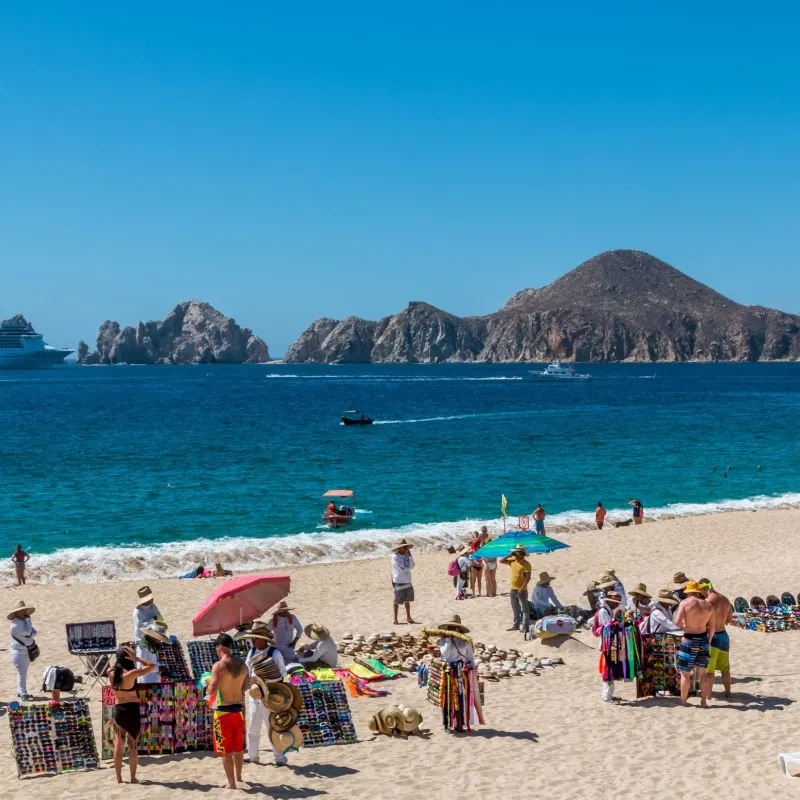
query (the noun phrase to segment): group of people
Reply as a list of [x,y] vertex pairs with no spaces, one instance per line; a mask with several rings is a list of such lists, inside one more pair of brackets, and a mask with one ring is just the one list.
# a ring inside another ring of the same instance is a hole
[[[717,672],[721,674],[725,698],[731,694],[730,643],[727,626],[733,620],[733,607],[728,598],[716,590],[709,579],[691,580],[682,572],[674,573],[672,589],[662,588],[653,597],[642,582],[627,592],[613,569],[607,571],[600,579],[589,584],[584,594],[595,613],[592,628],[599,635],[603,628],[616,620],[626,617],[636,625],[642,635],[669,634],[679,637],[677,668],[680,675],[681,705],[687,705],[693,676],[697,677],[702,708],[707,707]],[[604,681],[602,689],[602,698],[606,703],[614,700],[614,681]]]

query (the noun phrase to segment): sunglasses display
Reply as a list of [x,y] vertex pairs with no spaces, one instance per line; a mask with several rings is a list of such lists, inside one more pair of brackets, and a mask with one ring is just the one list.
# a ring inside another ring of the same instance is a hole
[[69,652],[73,654],[99,654],[112,652],[117,648],[116,628],[113,620],[82,623],[70,623],[66,625],[66,632]]
[[[146,645],[151,651],[157,651],[159,671],[162,681],[180,682],[185,681],[191,681],[192,677],[187,664],[181,644],[177,642],[155,644],[148,641]],[[137,646],[132,642],[122,644],[135,652]]]
[[58,704],[46,703],[13,703],[8,712],[13,750],[19,778],[57,774],[70,771],[94,769],[98,767],[98,756],[87,702],[84,698]]
[[[202,691],[192,682],[175,682],[140,686],[137,688],[141,720],[141,731],[138,741],[138,753],[144,755],[172,754],[194,751],[213,751],[212,722],[212,712],[208,707]],[[113,719],[115,696],[113,687],[105,686],[102,695],[102,759],[112,759],[116,729]]]
[[[191,640],[186,643],[193,675],[197,678],[206,672],[211,672],[212,667],[218,660],[215,643],[208,640]],[[245,660],[249,649],[248,640],[234,639],[233,655]]]
[[303,735],[303,747],[311,747],[355,743],[357,738],[344,686],[340,680],[296,684],[303,698],[303,707],[297,723]]

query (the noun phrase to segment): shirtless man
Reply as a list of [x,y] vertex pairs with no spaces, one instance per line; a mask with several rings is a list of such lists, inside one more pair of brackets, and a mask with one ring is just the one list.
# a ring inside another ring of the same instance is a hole
[[698,582],[689,581],[683,590],[687,597],[679,605],[674,620],[675,624],[684,631],[679,647],[678,658],[678,668],[681,680],[681,705],[686,705],[691,685],[692,673],[698,669],[701,697],[701,706],[706,709],[710,686],[707,676],[710,642],[714,633],[714,608],[703,596],[703,591]]
[[731,681],[729,656],[730,642],[726,627],[733,619],[733,607],[728,598],[715,590],[710,580],[703,577],[699,582],[705,598],[712,607],[714,612],[714,634],[710,644],[710,658],[708,668],[708,696],[711,697],[716,671],[721,672],[725,698],[731,698]]
[[546,513],[541,504],[538,504],[536,509],[533,514],[535,533],[539,535],[545,535],[545,527],[544,522],[546,517]]
[[208,696],[216,695],[216,703],[213,716],[214,749],[217,754],[222,756],[227,782],[225,789],[236,789],[236,780],[242,781],[243,751],[245,727],[244,712],[244,693],[249,681],[248,672],[245,662],[231,654],[234,644],[232,637],[223,633],[218,636],[215,641],[217,654],[219,659],[212,668],[211,679],[207,689]]

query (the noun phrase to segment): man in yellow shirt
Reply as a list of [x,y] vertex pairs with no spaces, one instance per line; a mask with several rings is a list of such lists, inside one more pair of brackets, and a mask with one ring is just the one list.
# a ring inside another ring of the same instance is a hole
[[525,557],[527,553],[524,545],[517,545],[508,556],[501,558],[500,562],[510,566],[510,595],[513,617],[513,625],[509,630],[519,630],[521,622],[523,632],[527,632],[530,619],[530,610],[528,596],[528,587],[532,573],[531,564]]

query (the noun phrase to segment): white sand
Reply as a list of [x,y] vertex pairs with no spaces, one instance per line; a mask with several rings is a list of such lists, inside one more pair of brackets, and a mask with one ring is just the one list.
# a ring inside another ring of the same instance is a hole
[[[303,750],[290,756],[292,767],[246,766],[244,792],[282,798],[416,798],[573,797],[724,798],[796,797],[800,783],[782,778],[776,760],[779,751],[800,749],[800,707],[795,702],[800,674],[800,632],[765,634],[733,629],[731,633],[735,697],[728,703],[715,695],[711,710],[678,707],[676,699],[635,701],[635,684],[617,685],[617,694],[630,702],[609,706],[601,703],[595,639],[586,631],[557,650],[567,665],[530,676],[487,683],[486,727],[469,736],[445,735],[434,710],[412,676],[381,685],[393,691],[391,698],[351,699],[359,744]],[[679,569],[694,577],[708,576],[729,596],[800,591],[800,511],[765,511],[678,519],[633,528],[570,534],[571,549],[533,558],[534,572],[546,569],[557,577],[553,585],[562,602],[576,603],[587,582],[611,566],[628,587],[641,580],[656,591]],[[19,781],[11,755],[8,723],[0,718],[0,778],[3,797],[190,798],[198,791],[216,794],[224,779],[221,764],[211,754],[141,758],[140,787],[116,786],[112,769]],[[385,559],[291,569],[293,602],[302,621],[324,621],[336,637],[347,631],[367,634],[391,629],[390,561]],[[33,586],[2,589],[3,609],[22,598],[38,607],[34,619],[42,652],[28,687],[35,691],[44,666],[55,662],[79,670],[79,663],[66,653],[64,622],[115,618],[120,635],[129,636],[136,583],[117,583],[82,586]],[[553,655],[553,649],[539,643],[523,645],[520,635],[506,632],[511,615],[507,596],[457,602],[445,571],[450,555],[424,554],[417,558],[415,618],[430,625],[458,611],[477,640]],[[190,618],[218,581],[161,580],[151,583],[171,631],[184,640],[191,638]],[[366,720],[385,704],[398,701],[420,707],[431,737],[399,740],[370,736]],[[0,654],[0,698],[14,699],[14,673],[6,651]],[[99,690],[92,693],[95,734],[99,734]],[[499,566],[500,592],[507,591],[507,569]]]

